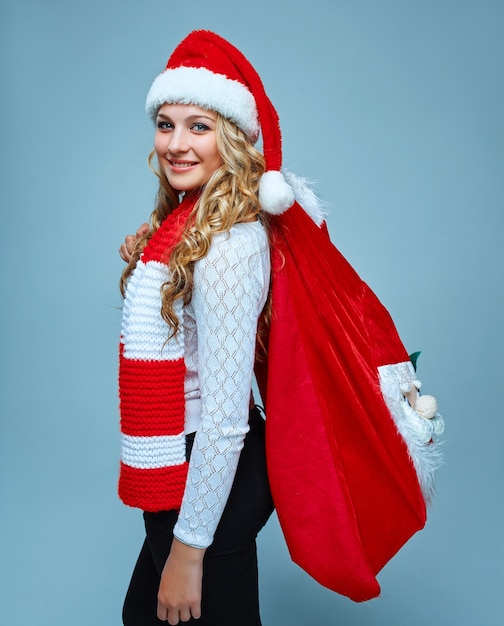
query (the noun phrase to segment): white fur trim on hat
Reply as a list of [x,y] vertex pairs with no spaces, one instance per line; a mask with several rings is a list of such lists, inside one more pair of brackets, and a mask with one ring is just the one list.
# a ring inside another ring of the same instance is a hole
[[273,215],[278,215],[284,212],[291,207],[295,200],[295,195],[293,190],[289,185],[280,171],[267,171],[261,177],[259,189],[259,199],[262,210]]
[[244,85],[221,74],[214,73],[204,68],[196,68],[180,66],[174,69],[167,69],[156,77],[148,93],[146,101],[146,110],[153,121],[159,108],[162,104],[169,103],[194,104],[203,108],[218,112],[238,125],[252,141],[256,141],[259,135],[259,124],[256,106],[254,98],[250,92]]

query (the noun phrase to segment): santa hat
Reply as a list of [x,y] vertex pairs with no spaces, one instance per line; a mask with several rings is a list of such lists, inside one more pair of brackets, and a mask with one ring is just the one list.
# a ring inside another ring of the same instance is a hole
[[210,31],[200,30],[191,32],[176,48],[168,60],[166,68],[153,82],[146,99],[146,110],[153,120],[160,106],[165,103],[194,104],[206,109],[215,111],[233,121],[254,144],[261,132],[266,169],[260,182],[259,197],[262,210],[272,214],[280,214],[286,211],[297,199],[319,225],[326,217],[320,203],[304,180],[290,173],[282,174],[282,151],[281,134],[278,115],[267,95],[261,80],[255,69],[242,53],[223,38]]

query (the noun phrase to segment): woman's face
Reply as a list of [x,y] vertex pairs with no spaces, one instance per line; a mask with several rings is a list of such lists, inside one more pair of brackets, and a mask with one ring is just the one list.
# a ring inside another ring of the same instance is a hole
[[157,114],[154,147],[161,171],[165,174],[171,186],[178,191],[189,191],[200,187],[205,184],[216,169],[223,163],[217,147],[216,134],[217,115],[212,111],[208,111],[195,105],[175,104],[163,104]]

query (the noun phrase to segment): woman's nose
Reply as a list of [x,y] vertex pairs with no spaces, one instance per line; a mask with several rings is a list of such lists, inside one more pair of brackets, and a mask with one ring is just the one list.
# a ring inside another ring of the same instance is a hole
[[189,149],[189,145],[187,133],[185,129],[179,129],[175,128],[169,136],[169,140],[167,148],[170,153],[176,153],[185,152]]

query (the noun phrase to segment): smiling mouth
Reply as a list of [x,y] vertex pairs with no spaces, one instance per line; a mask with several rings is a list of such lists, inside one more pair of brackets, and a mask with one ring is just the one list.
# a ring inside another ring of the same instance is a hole
[[175,168],[179,169],[183,169],[192,167],[198,164],[195,162],[180,162],[170,161],[170,165]]

